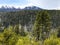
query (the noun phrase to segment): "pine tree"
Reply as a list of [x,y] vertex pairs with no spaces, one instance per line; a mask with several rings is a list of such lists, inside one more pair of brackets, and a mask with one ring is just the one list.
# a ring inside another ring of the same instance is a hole
[[46,34],[49,33],[50,27],[51,26],[50,19],[50,15],[46,12],[48,11],[40,11],[42,12],[38,12],[36,18],[36,19],[33,30],[34,34],[34,35],[36,38],[36,40],[44,39],[44,31]]

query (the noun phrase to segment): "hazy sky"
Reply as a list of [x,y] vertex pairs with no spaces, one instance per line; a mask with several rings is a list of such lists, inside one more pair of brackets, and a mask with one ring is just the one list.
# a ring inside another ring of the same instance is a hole
[[10,6],[19,7],[23,8],[27,6],[36,6],[46,9],[60,9],[60,0],[0,0],[0,8],[2,5],[6,6],[4,5]]

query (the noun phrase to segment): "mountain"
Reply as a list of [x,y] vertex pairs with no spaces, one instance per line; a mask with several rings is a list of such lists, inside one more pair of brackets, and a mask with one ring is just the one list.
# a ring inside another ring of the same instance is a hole
[[33,6],[29,7],[31,6],[27,7],[26,7],[22,10],[41,10],[43,9],[35,6]]
[[15,11],[19,11],[20,9],[21,8],[10,7],[4,6],[6,7],[2,6],[0,9],[0,12],[4,12]]
[[0,12],[4,12],[15,11],[26,10],[41,10],[43,9],[35,6],[31,6],[23,8],[24,9],[12,7],[3,6],[0,8]]

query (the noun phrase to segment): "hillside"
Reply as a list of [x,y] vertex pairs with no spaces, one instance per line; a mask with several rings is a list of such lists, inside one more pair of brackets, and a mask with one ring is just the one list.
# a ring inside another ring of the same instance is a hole
[[54,45],[57,44],[55,45],[60,45],[60,10],[19,10],[21,11],[16,11],[4,12],[0,12],[0,45],[52,45],[50,44]]
[[[40,11],[42,10],[20,10],[22,11],[10,12],[0,12],[0,16],[2,17],[0,17],[2,22],[4,26],[13,25],[20,24],[24,26],[25,26],[25,25],[30,27],[31,24],[31,27],[34,23],[36,18],[36,14]],[[60,25],[60,19],[59,21],[60,18],[60,14],[59,16],[60,12],[59,10],[47,10],[51,17],[52,27],[53,28],[59,27]]]

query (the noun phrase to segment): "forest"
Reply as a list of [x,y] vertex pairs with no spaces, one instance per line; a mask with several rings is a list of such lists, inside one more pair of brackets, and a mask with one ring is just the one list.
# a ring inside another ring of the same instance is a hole
[[12,12],[14,11],[8,12],[0,12],[0,45],[60,45],[60,10],[19,10],[21,11],[16,11]]

